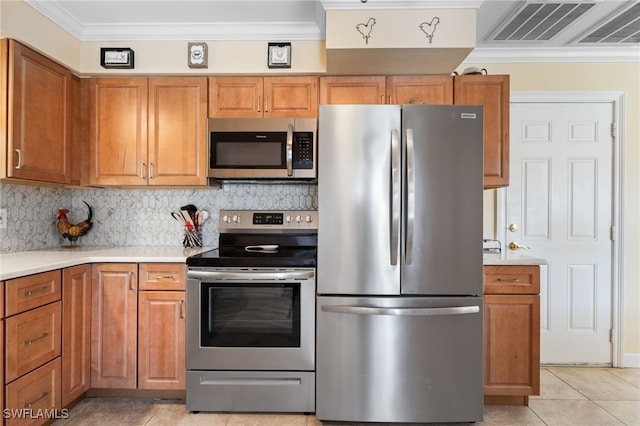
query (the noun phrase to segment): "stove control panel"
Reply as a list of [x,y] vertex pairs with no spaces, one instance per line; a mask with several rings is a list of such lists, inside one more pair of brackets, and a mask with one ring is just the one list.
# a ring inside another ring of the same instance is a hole
[[221,210],[219,216],[219,232],[230,232],[265,230],[282,230],[289,233],[293,230],[313,231],[318,229],[318,219],[317,211],[265,211],[243,210]]

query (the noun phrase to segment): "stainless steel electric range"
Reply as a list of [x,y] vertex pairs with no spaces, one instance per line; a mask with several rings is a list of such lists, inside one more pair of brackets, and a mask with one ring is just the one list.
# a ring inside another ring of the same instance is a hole
[[186,405],[188,411],[301,412],[315,412],[315,307],[317,240],[317,212],[313,211],[221,211],[219,217],[219,248],[188,258],[186,362],[187,372]]

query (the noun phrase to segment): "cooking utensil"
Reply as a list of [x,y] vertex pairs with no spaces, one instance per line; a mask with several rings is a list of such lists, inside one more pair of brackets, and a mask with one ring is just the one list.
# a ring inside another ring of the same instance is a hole
[[198,226],[201,226],[206,220],[209,216],[209,214],[207,211],[203,210],[202,211],[198,211],[196,215],[197,223]]

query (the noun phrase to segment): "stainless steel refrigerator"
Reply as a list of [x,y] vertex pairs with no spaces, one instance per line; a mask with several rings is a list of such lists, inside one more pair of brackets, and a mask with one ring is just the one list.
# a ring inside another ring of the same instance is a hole
[[316,417],[322,420],[370,422],[475,422],[483,419],[482,276],[483,126],[483,112],[480,106],[422,105],[321,105],[319,115],[318,146],[319,176],[317,304]]

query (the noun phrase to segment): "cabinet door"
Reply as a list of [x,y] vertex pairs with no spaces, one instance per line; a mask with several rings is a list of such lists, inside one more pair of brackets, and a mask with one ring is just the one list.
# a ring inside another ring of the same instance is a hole
[[62,318],[62,405],[66,406],[79,397],[90,388],[90,362],[91,348],[90,344],[91,322],[91,265],[87,264],[63,269],[62,300],[63,307]]
[[186,381],[185,348],[185,291],[141,291],[139,295],[138,350],[138,388],[143,389],[175,389],[184,390]]
[[137,358],[137,264],[94,264],[92,272],[92,307],[91,330],[91,388],[122,388],[135,389],[137,376],[136,364]]
[[540,304],[538,295],[485,295],[484,314],[484,394],[488,396],[500,395],[504,396],[539,395],[539,314]]
[[263,117],[263,77],[209,77],[209,116],[214,117],[253,118],[259,118]]
[[316,118],[318,115],[318,77],[264,77],[264,118]]
[[89,81],[89,160],[89,185],[146,185],[148,169],[147,138],[148,80],[144,78],[96,78]]
[[207,158],[207,77],[186,77],[182,78],[149,78],[148,153],[148,185],[206,185]]
[[7,176],[19,178],[61,183],[69,183],[71,179],[71,151],[73,120],[72,74],[69,70],[15,41],[9,40],[9,79],[8,84],[9,112],[7,147],[8,153]]
[[508,75],[464,75],[454,77],[454,103],[466,105],[484,105],[484,184],[485,188],[508,186],[509,182],[509,128],[510,88]]
[[384,76],[335,76],[333,77],[320,77],[320,104],[382,104],[386,103],[385,95],[386,91],[386,84]]
[[386,91],[389,104],[408,104],[412,103],[419,104],[423,103],[428,104],[453,104],[453,77],[445,75],[443,76],[398,76],[388,77],[386,83]]

